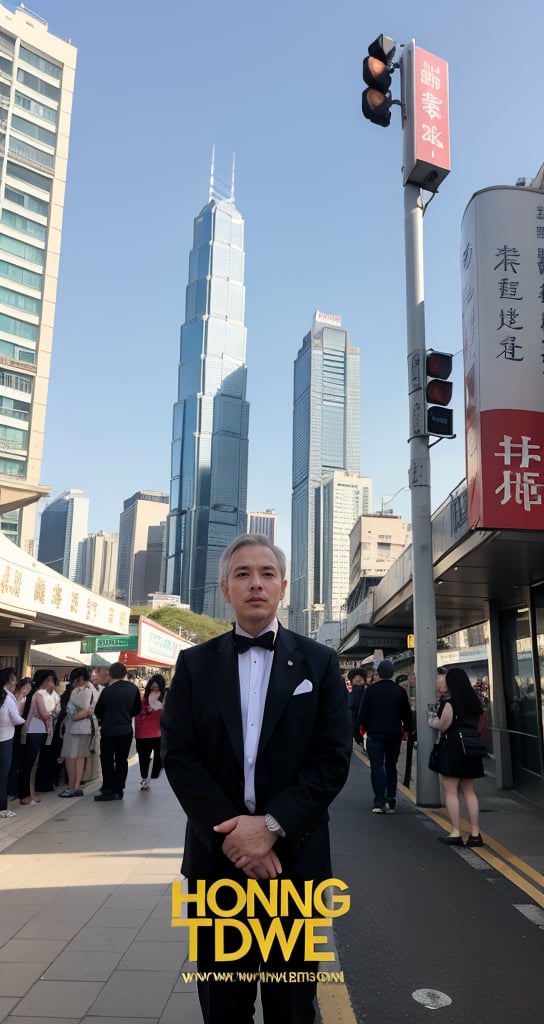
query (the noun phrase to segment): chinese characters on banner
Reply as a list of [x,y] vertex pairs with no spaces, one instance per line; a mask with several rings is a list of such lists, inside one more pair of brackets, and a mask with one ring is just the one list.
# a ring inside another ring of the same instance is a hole
[[411,183],[430,191],[436,191],[451,169],[450,154],[448,63],[412,43],[407,48],[402,59],[404,73],[406,120],[404,124],[404,173],[403,177],[404,185]]
[[484,190],[471,198],[463,220],[461,256],[466,415],[467,477],[470,528],[499,528],[540,530],[544,528],[544,194],[524,188],[504,187]]
[[9,609],[10,614],[43,615],[51,616],[75,626],[116,630],[124,634],[128,627],[130,612],[129,608],[106,599],[76,584],[35,560],[5,538],[0,535],[0,607]]

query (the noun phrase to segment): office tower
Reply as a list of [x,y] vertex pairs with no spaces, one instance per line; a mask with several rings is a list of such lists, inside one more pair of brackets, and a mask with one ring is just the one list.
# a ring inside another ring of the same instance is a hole
[[87,587],[95,593],[111,600],[116,600],[116,584],[119,538],[118,534],[101,531],[97,533],[91,533],[82,541],[80,550],[78,582]]
[[179,595],[195,612],[224,617],[227,611],[218,584],[219,557],[227,545],[246,528],[246,507],[249,405],[246,400],[246,329],[244,325],[244,222],[234,203],[234,187],[227,198],[216,188],[212,167],[209,200],[194,222],[194,238],[189,263],[189,280],[186,292],[185,321],[181,329],[178,399],[174,406],[170,506],[167,539],[167,593]]
[[247,517],[247,534],[260,534],[266,536],[271,543],[275,544],[277,535],[277,523],[278,515],[274,510],[268,509],[264,512],[248,512]]
[[68,489],[45,508],[41,516],[38,553],[38,560],[75,582],[79,577],[80,569],[79,560],[81,543],[87,535],[88,529],[89,500],[80,489]]
[[342,328],[341,318],[316,311],[311,330],[305,337],[294,364],[293,461],[292,470],[292,542],[290,608],[290,626],[298,632],[309,634],[317,628],[324,616],[324,600],[322,562],[323,556],[322,532],[323,528],[322,481],[337,469],[360,474],[360,379],[359,350],[350,346],[349,332]]
[[47,32],[47,24],[22,6],[13,12],[0,5],[0,139],[2,158],[0,162],[0,531],[31,553],[33,544],[37,500],[50,491],[40,483],[58,273],[70,125],[77,49]]
[[347,612],[351,611],[365,598],[370,590],[378,584],[411,540],[410,526],[402,518],[391,513],[383,513],[369,514],[365,512],[352,526],[349,539],[350,551],[350,564],[349,595],[347,603]]
[[372,479],[345,471],[336,471],[325,478],[321,486],[322,530],[322,565],[324,617],[325,621],[335,621],[340,619],[340,612],[348,597],[350,578],[350,533],[357,520],[372,511]]
[[[149,590],[147,592],[148,578],[147,569],[148,551],[151,542],[151,560],[155,560],[155,537],[150,532],[150,528],[159,526],[166,521],[168,514],[168,494],[142,489],[123,502],[123,510],[120,517],[118,563],[117,576],[117,598],[125,604],[147,604]],[[159,590],[159,580],[153,590]]]

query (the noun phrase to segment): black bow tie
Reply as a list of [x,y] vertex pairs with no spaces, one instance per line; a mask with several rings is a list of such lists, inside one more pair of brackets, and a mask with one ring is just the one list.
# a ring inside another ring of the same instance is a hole
[[243,654],[252,647],[258,647],[270,650],[274,650],[275,635],[274,631],[269,631],[259,636],[255,637],[246,636],[233,632],[233,639],[236,650],[238,654]]

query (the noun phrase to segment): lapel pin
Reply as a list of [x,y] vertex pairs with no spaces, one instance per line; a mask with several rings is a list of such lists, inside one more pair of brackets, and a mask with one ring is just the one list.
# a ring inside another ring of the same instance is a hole
[[293,662],[290,660],[289,659],[287,665],[291,667],[293,666]]

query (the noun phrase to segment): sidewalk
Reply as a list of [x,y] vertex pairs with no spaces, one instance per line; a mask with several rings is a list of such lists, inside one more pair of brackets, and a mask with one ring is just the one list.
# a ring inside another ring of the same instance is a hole
[[[163,775],[148,793],[140,793],[138,767],[131,767],[124,802],[96,803],[91,798],[99,783],[86,788],[86,797],[61,801],[56,794],[44,794],[39,806],[17,809],[17,817],[0,821],[0,1020],[21,1024],[49,1024],[52,1018],[64,1024],[202,1024],[194,982],[185,983],[179,975],[188,954],[183,928],[171,928],[171,881],[178,879],[185,819]],[[544,866],[542,811],[511,795],[498,794],[485,779],[479,787],[483,810],[482,830],[488,845],[476,852],[494,866],[493,859],[508,862],[511,881],[519,877],[530,886],[533,901],[544,907],[544,877],[538,873]],[[350,1018],[341,1007],[343,985],[321,986],[320,1006],[324,1024]],[[444,813],[426,812],[445,827]]]
[[179,971],[186,958],[187,946],[183,928],[171,928],[171,881],[179,876],[185,819],[164,777],[154,783],[151,792],[140,793],[138,768],[131,767],[124,802],[94,803],[92,795],[99,783],[86,788],[86,797],[61,801],[55,793],[44,794],[39,807],[17,807],[17,818],[1,820],[0,840],[3,850],[0,860],[0,1020],[25,1024],[45,1024],[54,1018],[61,1024],[135,1024],[201,1024],[195,984],[184,984]]

